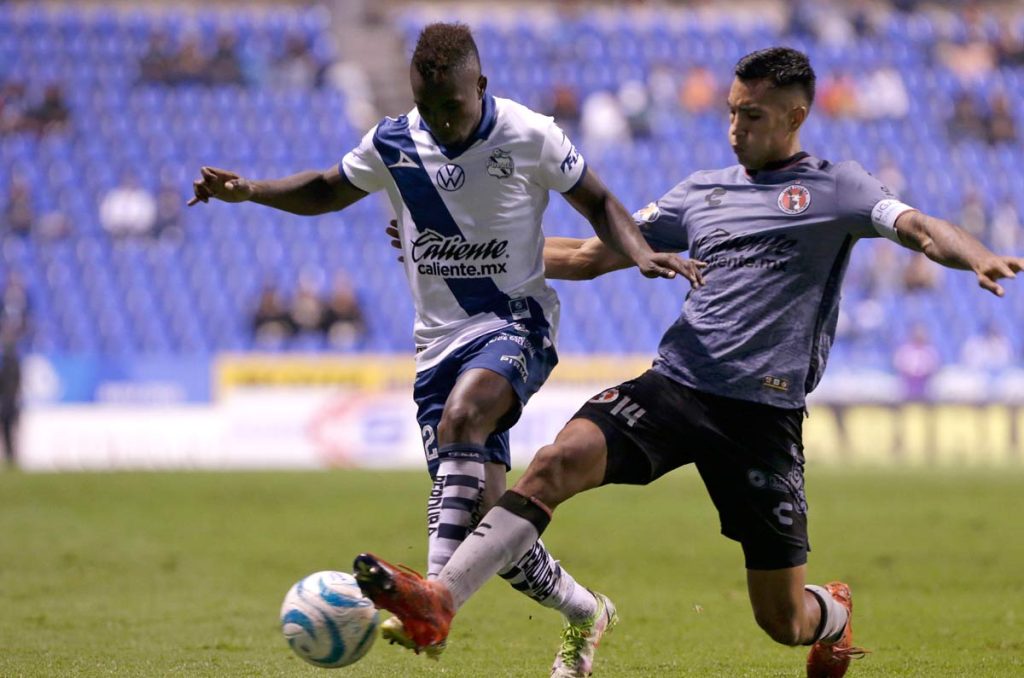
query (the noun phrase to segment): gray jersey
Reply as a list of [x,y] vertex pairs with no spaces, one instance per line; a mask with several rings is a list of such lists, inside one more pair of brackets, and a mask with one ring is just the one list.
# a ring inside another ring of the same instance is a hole
[[681,316],[664,335],[653,369],[672,379],[704,392],[786,408],[800,408],[821,378],[836,328],[841,285],[852,246],[859,238],[885,236],[898,242],[894,227],[895,218],[909,207],[899,202],[892,193],[854,161],[834,164],[800,153],[783,166],[750,173],[741,166],[696,172],[659,199],[633,215],[652,247],[664,251],[689,251],[691,257],[706,262],[705,286],[688,293]]

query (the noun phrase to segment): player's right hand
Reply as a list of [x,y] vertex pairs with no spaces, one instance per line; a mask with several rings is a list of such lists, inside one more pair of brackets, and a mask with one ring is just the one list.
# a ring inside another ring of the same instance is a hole
[[[398,228],[397,220],[393,219],[389,221],[389,225],[385,230],[386,234],[391,238],[390,243],[392,247],[402,252],[402,245]],[[404,256],[399,256],[397,261],[404,262]]]
[[685,259],[674,253],[653,252],[642,262],[636,262],[643,276],[651,278],[655,277],[672,278],[678,273],[687,279],[695,289],[705,285],[701,270],[708,265],[704,262],[694,259]]
[[200,169],[201,178],[193,182],[193,186],[195,197],[188,201],[188,206],[194,205],[201,201],[205,203],[211,198],[215,198],[225,202],[234,203],[245,201],[251,198],[253,194],[253,188],[251,183],[234,172],[205,166]]

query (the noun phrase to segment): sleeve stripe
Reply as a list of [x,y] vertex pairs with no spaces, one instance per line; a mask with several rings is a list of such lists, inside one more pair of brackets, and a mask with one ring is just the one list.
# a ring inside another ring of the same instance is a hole
[[565,191],[563,191],[563,195],[569,193],[575,189],[581,183],[588,172],[589,166],[584,158],[583,161],[583,168],[580,175],[571,187]]

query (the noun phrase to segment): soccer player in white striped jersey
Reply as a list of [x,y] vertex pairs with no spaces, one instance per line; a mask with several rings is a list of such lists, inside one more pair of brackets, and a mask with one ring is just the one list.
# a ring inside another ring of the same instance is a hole
[[[588,167],[579,151],[551,119],[512,101],[490,96],[471,31],[463,24],[431,24],[420,34],[409,73],[416,106],[408,115],[381,120],[336,167],[269,181],[249,180],[233,172],[205,167],[194,184],[195,202],[214,198],[229,202],[250,201],[298,214],[313,215],[340,210],[373,192],[385,190],[396,213],[405,268],[416,307],[417,378],[414,392],[427,462],[434,484],[428,503],[428,578],[437,575],[477,520],[504,491],[509,461],[508,430],[557,362],[558,299],[544,279],[542,217],[551,191],[556,191],[586,217],[603,243],[636,264],[646,277],[700,276],[694,264],[673,254],[652,252],[629,214]],[[501,574],[517,589],[567,616],[567,632],[608,612],[609,602],[576,583],[539,543]],[[386,629],[392,640],[408,644],[400,626],[393,624]]]

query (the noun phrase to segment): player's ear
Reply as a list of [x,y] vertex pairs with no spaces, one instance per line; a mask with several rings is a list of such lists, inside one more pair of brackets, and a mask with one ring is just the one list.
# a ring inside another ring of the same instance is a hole
[[486,90],[488,82],[485,76],[481,75],[478,79],[477,85],[478,89],[478,97],[482,98]]
[[790,131],[795,132],[799,129],[807,118],[809,113],[808,106],[803,104],[801,104],[791,109],[789,115]]

